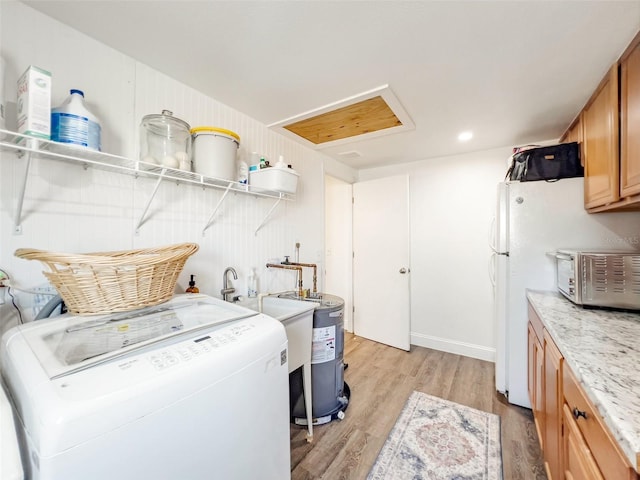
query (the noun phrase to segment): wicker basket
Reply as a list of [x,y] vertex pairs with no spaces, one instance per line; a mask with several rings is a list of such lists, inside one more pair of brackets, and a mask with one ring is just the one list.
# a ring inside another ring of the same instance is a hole
[[175,285],[188,257],[197,251],[199,247],[193,242],[161,247],[122,251],[82,254],[56,253],[33,249],[19,249],[14,253],[18,257],[30,260],[39,260],[52,270],[43,272],[63,299],[69,312],[76,315],[89,315],[131,310],[158,304],[170,299],[174,293]]

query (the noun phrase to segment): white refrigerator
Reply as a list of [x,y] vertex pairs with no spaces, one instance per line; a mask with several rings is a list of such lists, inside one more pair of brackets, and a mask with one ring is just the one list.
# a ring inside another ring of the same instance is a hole
[[498,197],[495,224],[491,229],[490,245],[492,249],[491,274],[494,290],[494,308],[496,328],[496,389],[507,396],[510,403],[530,408],[527,386],[527,310],[526,289],[547,290],[556,290],[555,258],[552,253],[561,248],[580,248],[640,249],[640,212],[605,213],[589,214],[584,210],[583,187],[583,177],[562,179],[556,182],[506,182],[498,184]]

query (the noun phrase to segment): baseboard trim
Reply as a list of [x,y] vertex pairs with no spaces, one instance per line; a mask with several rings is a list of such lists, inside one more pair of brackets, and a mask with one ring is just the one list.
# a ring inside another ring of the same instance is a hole
[[466,343],[443,338],[411,332],[411,344],[414,345],[469,357],[486,361],[495,362],[496,353],[494,348],[489,348],[484,346]]

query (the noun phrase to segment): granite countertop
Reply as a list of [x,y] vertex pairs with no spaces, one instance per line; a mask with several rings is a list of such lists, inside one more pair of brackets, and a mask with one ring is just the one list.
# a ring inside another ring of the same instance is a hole
[[562,354],[566,363],[577,378],[586,395],[596,408],[631,464],[636,470],[640,471],[640,313],[636,313],[599,309],[588,309],[575,305],[557,292],[544,292],[528,290],[526,295]]

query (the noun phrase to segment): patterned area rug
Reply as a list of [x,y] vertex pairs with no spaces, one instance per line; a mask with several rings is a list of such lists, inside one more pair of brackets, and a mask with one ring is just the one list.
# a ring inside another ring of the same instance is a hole
[[414,391],[410,396],[368,475],[368,480],[499,480],[503,479],[500,432],[500,417],[494,414],[481,411],[419,392]]

